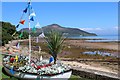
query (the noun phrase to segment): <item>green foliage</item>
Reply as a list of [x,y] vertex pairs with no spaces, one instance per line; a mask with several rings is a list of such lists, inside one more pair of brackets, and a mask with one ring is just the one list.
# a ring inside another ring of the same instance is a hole
[[63,34],[53,30],[52,29],[49,33],[48,31],[48,35],[47,33],[45,39],[46,39],[49,50],[49,54],[51,54],[54,58],[55,61],[53,62],[56,63],[57,54],[61,52],[63,48],[63,43],[64,41]]
[[37,37],[38,35],[37,36],[36,32],[32,32],[30,33],[32,37]]
[[8,33],[7,32],[5,29],[2,29],[2,45],[9,43],[7,42],[11,40],[12,40],[12,36]]
[[0,24],[3,24],[1,25],[0,26],[2,29],[2,45],[7,44],[5,43],[9,43],[7,42],[13,39],[12,34],[16,31],[15,26],[9,23],[5,22],[0,22]]
[[10,23],[6,22],[2,22],[2,29],[5,29],[7,32],[8,33],[11,35],[16,31],[15,25],[13,25]]
[[[9,40],[10,41],[14,39],[18,39],[18,37],[21,33],[22,32],[17,32],[16,29],[15,25],[10,24],[12,23],[4,22],[0,22],[1,26],[0,24],[0,28],[2,28],[2,32],[0,32],[1,35],[2,33],[2,37],[0,37],[1,40],[2,38],[2,44],[4,47],[4,44],[7,44]],[[20,39],[28,39],[28,34],[29,36],[28,32],[23,32],[22,38]],[[15,33],[15,35],[13,37],[12,35]]]
[[29,35],[29,33],[24,31],[23,34],[23,39],[28,39]]

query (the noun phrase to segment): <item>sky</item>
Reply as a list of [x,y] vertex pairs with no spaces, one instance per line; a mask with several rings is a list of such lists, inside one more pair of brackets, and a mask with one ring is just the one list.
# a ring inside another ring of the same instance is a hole
[[[32,5],[33,9],[34,7],[34,11],[36,14],[35,21],[30,23],[32,28],[38,21],[40,23],[40,27],[47,26],[45,25],[54,24],[52,23],[58,24],[64,27],[77,28],[93,33],[95,33],[98,35],[117,35],[118,31],[118,3],[116,2],[33,2]],[[23,11],[26,8],[27,4],[26,2],[2,2],[2,21],[9,22],[13,24],[13,25],[17,25],[18,24]],[[26,21],[25,25],[19,25],[21,26],[17,29],[19,30],[23,28],[27,28],[28,24]],[[24,19],[27,19],[27,14],[25,14]]]
[[[39,2],[119,2],[119,0],[32,0],[30,1]],[[3,2],[27,2],[29,0],[0,0]]]

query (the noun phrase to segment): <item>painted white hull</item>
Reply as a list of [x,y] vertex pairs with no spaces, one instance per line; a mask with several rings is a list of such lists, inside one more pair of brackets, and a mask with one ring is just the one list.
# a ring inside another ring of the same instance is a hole
[[[40,79],[44,78],[42,79],[53,80],[53,79],[56,80],[54,79],[59,80],[57,79],[63,80],[68,80],[70,77],[72,73],[72,70],[67,72],[56,75],[52,76],[41,76],[33,74],[26,73],[20,72],[15,72],[15,74],[13,75],[11,74],[9,69],[5,67],[4,66],[5,71],[11,76],[13,76],[17,78],[19,78],[23,80],[25,79],[26,80],[34,80],[38,78],[39,76],[39,80]],[[62,78],[63,79],[61,79],[61,78]]]

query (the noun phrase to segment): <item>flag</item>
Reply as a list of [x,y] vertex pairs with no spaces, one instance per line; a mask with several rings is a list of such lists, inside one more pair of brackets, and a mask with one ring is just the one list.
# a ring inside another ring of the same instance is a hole
[[29,1],[28,4],[28,9],[30,7],[31,3]]
[[36,16],[36,14],[34,12],[29,15],[31,16]]
[[40,25],[38,21],[36,25],[35,24],[36,27],[40,27]]
[[19,27],[19,23],[16,27],[17,29]]
[[33,15],[30,19],[32,21],[34,21]]
[[54,58],[51,56],[49,60],[49,64],[50,63],[54,61]]
[[28,5],[30,5],[30,2],[28,2]]
[[35,33],[36,31],[35,25],[32,29],[33,30],[31,31]]
[[16,46],[18,49],[20,45],[20,43],[17,43]]
[[43,32],[38,36],[42,38],[45,37],[44,33]]
[[18,56],[16,54],[15,59],[17,63],[18,61]]
[[10,73],[13,74],[16,72],[13,70],[13,66],[10,70]]
[[40,42],[38,40],[38,36],[36,39],[36,43]]
[[21,20],[20,23],[24,25],[25,21],[26,20]]
[[20,39],[23,35],[23,33],[22,33],[19,35]]
[[27,13],[27,8],[24,10],[22,11],[25,13]]
[[43,60],[41,55],[40,60],[40,61]]

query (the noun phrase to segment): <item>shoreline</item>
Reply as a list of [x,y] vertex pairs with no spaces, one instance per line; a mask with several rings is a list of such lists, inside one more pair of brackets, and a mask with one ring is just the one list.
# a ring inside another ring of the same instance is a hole
[[[67,40],[67,38],[65,42],[70,48],[70,46],[74,46],[74,47],[86,49],[88,51],[95,51],[96,50],[101,51],[114,52],[118,52],[119,51],[118,46],[119,46],[119,42],[118,41],[108,42],[90,42],[85,40],[75,39]],[[117,55],[118,55],[118,54],[117,53]]]
[[[64,45],[65,47],[62,53],[65,54],[66,54],[70,53],[68,54],[76,53],[80,54],[79,53],[88,51],[88,52],[90,51],[95,52],[93,51],[108,52],[116,56],[118,56],[119,49],[118,48],[118,42],[89,42],[85,40],[77,39],[65,39]],[[12,47],[15,49],[15,44],[16,46],[17,41],[20,42],[21,49],[23,45],[28,51],[27,47],[28,49],[27,44],[28,46],[28,39],[23,39],[25,40],[16,40],[10,41],[9,40],[9,44],[7,44],[5,46],[1,46],[1,47],[0,51],[2,52],[6,51],[6,48],[10,46],[8,45],[10,44],[10,45],[14,45]],[[39,43],[36,44],[34,39],[32,42],[33,47],[36,46],[41,45],[39,46],[43,49],[41,50],[46,52],[47,48],[46,50],[47,45],[46,47],[45,43],[44,39],[39,39]],[[17,51],[18,50],[11,50],[13,51]],[[10,42],[12,42],[11,44],[10,43]]]
[[[92,63],[94,62],[86,62],[82,63],[84,62],[71,61],[61,61],[62,63],[68,65],[72,66],[73,70],[74,68],[79,69],[81,68],[82,69],[87,69],[100,71],[105,72],[112,73],[117,75],[118,74],[118,70],[117,69],[115,70],[110,67],[106,66],[103,66],[98,63],[94,64]],[[116,65],[116,67],[117,67],[117,66]]]
[[[77,40],[79,39],[75,40],[77,39],[73,40],[74,39],[70,40],[72,39],[67,40],[66,38],[64,45],[65,43],[66,48],[64,50],[61,54],[58,54],[58,59],[62,60],[63,63],[72,64],[72,67],[76,67],[81,68],[81,67],[83,68],[97,70],[112,73],[110,72],[117,74],[118,69],[117,69],[118,64],[115,63],[117,62],[113,62],[113,64],[109,64],[109,62],[99,62],[101,61],[95,62],[94,60],[102,59],[107,60],[118,60],[111,57],[93,56],[95,55],[90,56],[88,55],[84,55],[80,54],[81,52],[94,50],[98,50],[112,52],[118,52],[118,47],[117,49],[118,44],[117,42],[101,43],[103,42],[97,43],[99,42],[95,43],[97,42],[93,43],[94,42],[88,42],[84,40]],[[36,44],[34,43],[33,42],[34,47],[36,45],[40,45],[43,52],[44,51],[46,50],[46,46],[43,43],[45,42],[42,40],[40,40],[40,42]],[[93,61],[77,61],[80,59],[85,59],[90,60],[88,59],[93,59]],[[3,51],[4,53],[3,49],[5,50],[8,46],[10,44],[7,44],[6,47],[1,47],[0,51],[2,52]],[[21,48],[22,50],[26,48],[27,50],[27,45],[26,47],[21,43]],[[25,42],[29,40],[20,40],[18,41],[22,41],[22,42],[28,44]],[[46,53],[47,54],[43,55],[43,59],[45,55],[46,56],[49,57],[50,55]],[[12,41],[14,45],[13,46],[15,45],[16,41]],[[65,58],[66,60],[61,59],[61,58]],[[69,59],[67,61],[67,58],[71,58]],[[74,61],[69,61],[71,59]],[[101,48],[103,49],[100,49]],[[95,65],[96,64],[98,65]],[[82,66],[79,66],[80,65]]]

